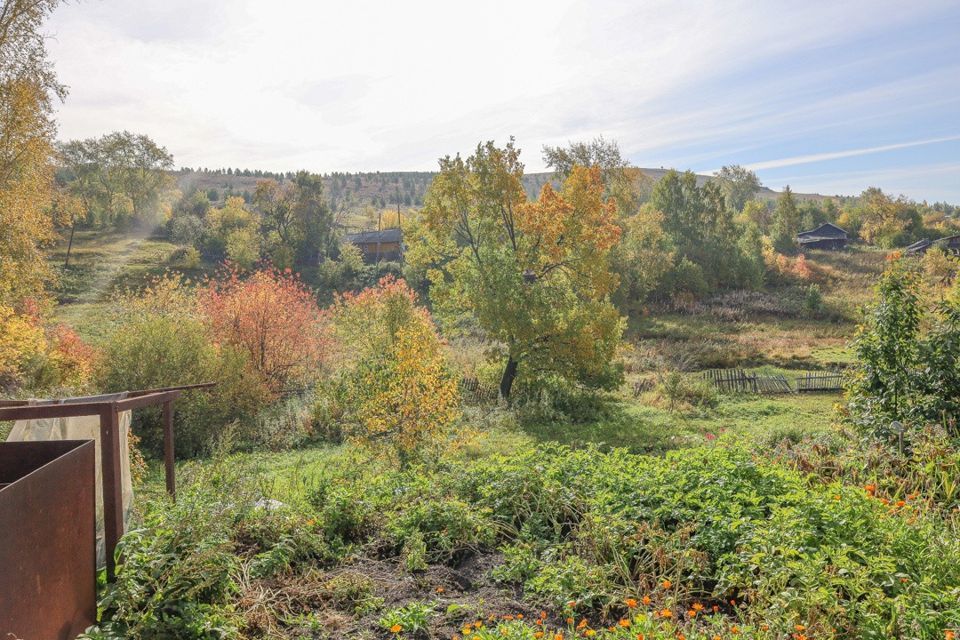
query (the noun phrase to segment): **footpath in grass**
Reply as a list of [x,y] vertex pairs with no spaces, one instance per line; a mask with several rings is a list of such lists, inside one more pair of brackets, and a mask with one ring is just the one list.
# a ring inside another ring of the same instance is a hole
[[54,312],[55,319],[72,327],[86,340],[97,343],[110,333],[117,319],[111,316],[110,297],[119,290],[142,287],[152,278],[162,274],[170,267],[168,260],[176,245],[153,236],[149,232],[140,230],[127,233],[92,231],[77,231],[71,251],[69,266],[65,267],[67,244],[63,241],[49,254],[48,260],[57,277],[56,285],[51,289],[59,303]]

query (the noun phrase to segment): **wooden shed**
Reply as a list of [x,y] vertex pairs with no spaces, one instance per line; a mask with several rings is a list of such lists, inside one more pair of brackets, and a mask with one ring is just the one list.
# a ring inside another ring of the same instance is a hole
[[366,231],[347,235],[346,240],[360,249],[365,262],[370,264],[385,261],[401,262],[403,255],[403,249],[402,232],[400,228],[389,228],[381,231]]
[[802,249],[825,249],[832,250],[841,249],[845,247],[848,241],[848,233],[843,229],[838,226],[831,223],[824,223],[814,229],[798,233],[797,237],[797,241]]

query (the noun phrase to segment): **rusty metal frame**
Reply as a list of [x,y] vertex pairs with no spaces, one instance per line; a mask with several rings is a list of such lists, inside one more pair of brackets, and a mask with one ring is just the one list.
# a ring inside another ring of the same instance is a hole
[[71,640],[96,621],[95,485],[94,480],[95,445],[91,439],[0,443],[0,637],[47,638],[54,640]]
[[176,494],[173,417],[173,403],[185,391],[212,388],[217,383],[201,383],[196,384],[129,392],[126,398],[120,400],[81,402],[70,402],[69,397],[60,404],[30,405],[28,400],[0,400],[0,421],[74,417],[98,415],[100,422],[102,492],[104,511],[104,538],[106,553],[107,579],[112,581],[115,576],[115,552],[117,544],[124,531],[120,461],[123,454],[120,450],[119,416],[121,412],[130,411],[148,406],[161,405],[164,436],[164,455],[166,490],[175,500]]

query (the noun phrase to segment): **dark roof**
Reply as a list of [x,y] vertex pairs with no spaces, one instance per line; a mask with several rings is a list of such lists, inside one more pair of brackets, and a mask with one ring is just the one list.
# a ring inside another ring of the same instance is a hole
[[402,232],[400,228],[389,228],[381,231],[366,231],[347,235],[346,240],[354,244],[366,244],[387,243],[398,243],[402,241]]
[[824,223],[814,229],[798,233],[798,237],[801,241],[805,239],[811,240],[816,239],[837,239],[841,238],[846,239],[848,235],[846,231],[834,224],[830,223]]
[[932,243],[932,241],[928,239],[921,239],[907,246],[904,250],[909,253],[923,250],[929,247]]

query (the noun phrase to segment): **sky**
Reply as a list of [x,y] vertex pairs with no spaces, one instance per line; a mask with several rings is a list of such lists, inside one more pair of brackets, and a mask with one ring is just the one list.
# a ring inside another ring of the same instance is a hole
[[755,170],[763,184],[778,190],[788,183],[795,191],[851,195],[873,186],[920,200],[960,202],[960,1],[739,1],[511,0],[458,1],[180,0],[73,0],[57,10],[46,26],[51,57],[70,94],[58,113],[61,139],[85,138],[124,129],[148,135],[172,152],[177,166],[258,168],[266,170],[357,171],[436,170],[439,156],[470,152],[480,141],[516,138],[528,171],[544,170],[541,147],[602,136],[617,141],[625,157],[637,166],[689,169],[706,174],[733,163]]

